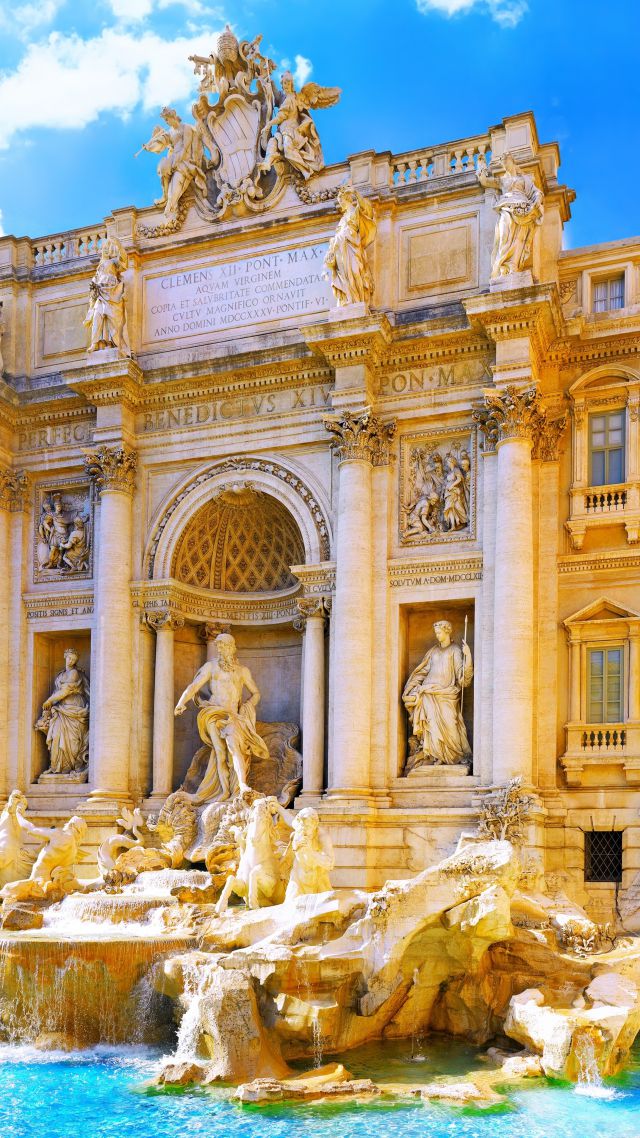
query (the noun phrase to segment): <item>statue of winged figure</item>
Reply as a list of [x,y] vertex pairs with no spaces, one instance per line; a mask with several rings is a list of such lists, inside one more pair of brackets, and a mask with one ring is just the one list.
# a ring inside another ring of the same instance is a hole
[[[323,87],[313,82],[307,83],[297,92],[291,71],[285,71],[282,76],[282,90],[279,96],[277,112],[265,126],[262,138],[263,144],[268,138],[265,157],[259,168],[264,174],[271,169],[278,158],[285,158],[294,169],[306,179],[323,168],[324,162],[321,146],[316,126],[310,114],[310,109],[325,108],[335,105],[339,100],[342,90],[337,87]],[[276,132],[269,137],[274,127]]]
[[[204,150],[216,145],[204,127],[200,100],[194,107],[195,125],[183,122],[177,111],[169,107],[162,108],[161,116],[167,125],[155,127],[149,140],[140,149],[157,154],[168,153],[158,162],[157,173],[161,180],[162,196],[154,204],[163,207],[166,223],[174,223],[178,221],[180,201],[192,183],[200,201],[206,203],[207,194],[206,171],[209,165]],[[217,147],[211,155],[212,162],[218,157]]]

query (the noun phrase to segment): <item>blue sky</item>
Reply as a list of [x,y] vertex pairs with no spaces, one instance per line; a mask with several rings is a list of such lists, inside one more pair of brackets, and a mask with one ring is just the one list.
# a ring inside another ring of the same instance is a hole
[[640,0],[471,0],[168,0],[0,0],[0,220],[5,232],[36,237],[97,222],[118,206],[150,204],[158,192],[154,156],[132,157],[158,120],[158,110],[167,102],[187,111],[197,81],[186,58],[193,51],[208,53],[227,19],[240,37],[264,33],[263,50],[280,64],[287,63],[320,83],[343,87],[341,103],[316,115],[327,163],[364,149],[401,151],[481,133],[510,113],[533,109],[542,141],[558,140],[563,160],[561,177],[578,192],[566,241],[573,247],[640,234]]

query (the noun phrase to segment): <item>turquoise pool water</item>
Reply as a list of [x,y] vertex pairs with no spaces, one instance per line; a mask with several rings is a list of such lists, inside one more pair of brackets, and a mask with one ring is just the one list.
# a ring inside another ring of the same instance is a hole
[[[426,1138],[576,1138],[603,1138],[640,1138],[640,1049],[636,1053],[630,1069],[608,1088],[609,1098],[596,1098],[578,1093],[571,1087],[534,1084],[511,1095],[509,1107],[496,1112],[423,1105],[420,1101],[337,1105],[244,1107],[229,1101],[228,1092],[218,1090],[162,1094],[145,1090],[143,1085],[159,1068],[159,1057],[148,1051],[112,1052],[104,1050],[64,1057],[40,1054],[30,1048],[0,1048],[0,1134],[5,1138],[201,1138]],[[481,1064],[472,1050],[434,1040],[422,1050],[423,1062],[411,1062],[410,1046],[402,1044],[382,1051],[379,1045],[349,1054],[349,1069],[356,1075],[380,1078],[383,1072],[390,1081],[426,1081],[439,1074],[462,1073]]]

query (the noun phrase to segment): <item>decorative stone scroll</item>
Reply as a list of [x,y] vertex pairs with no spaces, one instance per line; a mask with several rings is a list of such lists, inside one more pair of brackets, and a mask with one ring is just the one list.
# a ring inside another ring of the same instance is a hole
[[168,610],[161,611],[147,612],[144,615],[145,623],[156,632],[164,630],[176,631],[184,627],[185,621],[185,617]]
[[567,413],[552,418],[542,404],[542,398],[536,386],[521,391],[513,385],[509,385],[504,390],[485,393],[484,406],[472,410],[472,417],[478,424],[485,437],[485,452],[494,451],[500,441],[513,438],[527,438],[533,441],[532,457],[554,462],[558,458],[560,440],[566,428]]
[[50,581],[67,577],[78,579],[89,578],[92,574],[93,503],[90,484],[83,481],[53,485],[37,486],[34,519],[34,582]]
[[306,596],[299,599],[297,603],[297,614],[293,622],[294,628],[298,631],[304,631],[308,620],[315,618],[319,618],[324,622],[330,617],[332,601],[331,597],[321,596]]
[[475,526],[474,453],[474,436],[469,430],[444,432],[427,432],[401,439],[401,476],[400,537],[403,544],[420,544],[465,539],[473,536]]
[[560,442],[565,432],[568,420],[567,412],[553,419],[545,417],[541,420],[539,432],[533,444],[532,459],[539,459],[545,462],[554,462],[559,459],[560,451]]
[[0,466],[0,509],[16,512],[24,508],[28,486],[28,478],[25,472],[17,472],[8,467]]
[[371,408],[367,407],[363,411],[356,413],[346,411],[337,416],[325,417],[323,421],[326,430],[332,434],[331,445],[338,455],[340,462],[354,461],[369,462],[376,466],[388,465],[390,458],[390,446],[396,431],[396,421],[392,420],[386,423],[373,414]]
[[108,491],[116,491],[133,495],[138,456],[136,451],[126,446],[112,447],[103,445],[93,450],[83,451],[86,470],[94,483],[99,494]]
[[232,625],[228,622],[217,621],[215,622],[206,622],[198,626],[198,638],[206,644],[214,641],[219,634],[230,634]]

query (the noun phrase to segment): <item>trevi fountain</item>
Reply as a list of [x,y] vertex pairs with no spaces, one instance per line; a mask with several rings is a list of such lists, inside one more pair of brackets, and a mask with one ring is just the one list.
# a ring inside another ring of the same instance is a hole
[[137,160],[158,159],[159,199],[145,210],[123,207],[92,228],[34,239],[1,237],[0,694],[0,1088],[4,1133],[17,1136],[251,1134],[503,1135],[638,1134],[640,998],[640,360],[640,241],[562,252],[562,234],[575,194],[559,180],[559,147],[540,142],[532,114],[511,115],[482,135],[396,155],[367,150],[326,167],[318,132],[342,91],[280,75],[257,39],[240,42],[228,27],[208,55],[192,58],[199,86],[189,122],[167,106]]

